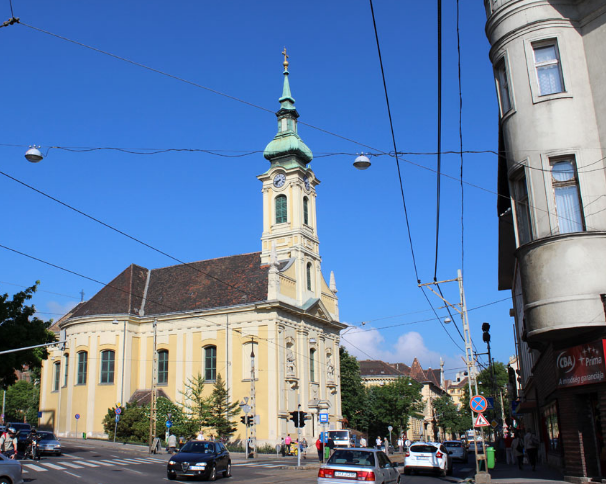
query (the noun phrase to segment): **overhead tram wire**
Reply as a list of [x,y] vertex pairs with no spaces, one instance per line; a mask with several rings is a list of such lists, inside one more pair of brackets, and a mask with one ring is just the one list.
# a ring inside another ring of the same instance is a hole
[[441,144],[442,132],[441,128],[442,124],[442,0],[437,0],[437,163],[436,186],[436,219],[435,244],[434,282],[437,281],[437,275],[439,255],[439,239],[440,217],[441,173]]
[[[416,262],[407,208],[405,198],[401,173],[400,165],[391,112],[382,57],[375,16],[374,12],[373,1],[369,0],[377,49],[383,84],[390,127],[392,140],[396,162],[401,195],[404,211],[410,250],[415,274],[418,284],[420,284],[420,279]],[[422,293],[438,319],[443,329],[455,345],[462,351],[462,349],[447,330],[428,297],[423,288],[420,289]]]
[[456,0],[456,21],[457,43],[458,82],[459,100],[459,132],[460,154],[461,206],[461,273],[464,274],[464,258],[465,254],[464,247],[464,183],[463,185],[464,171],[463,142],[462,117],[463,107],[462,86],[461,63],[460,23],[460,0]]
[[[78,300],[80,299],[79,295],[78,297],[71,295],[64,294],[48,291],[41,289],[36,289],[36,293],[42,292],[45,293],[60,296]],[[19,284],[4,281],[0,281],[0,284],[4,284],[28,289],[26,288],[32,287]],[[51,314],[56,314],[54,313],[48,313]]]

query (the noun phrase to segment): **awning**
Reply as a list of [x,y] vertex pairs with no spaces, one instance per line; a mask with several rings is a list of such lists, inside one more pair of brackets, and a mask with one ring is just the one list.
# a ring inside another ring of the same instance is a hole
[[529,400],[520,403],[515,413],[518,414],[535,412],[537,408],[537,404],[536,400]]

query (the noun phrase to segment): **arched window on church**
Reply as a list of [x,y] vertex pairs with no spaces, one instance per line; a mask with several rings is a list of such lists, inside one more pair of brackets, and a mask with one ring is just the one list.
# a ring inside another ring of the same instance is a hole
[[276,197],[275,202],[276,222],[277,224],[282,223],[287,223],[287,197],[284,195],[280,195]]
[[53,391],[57,391],[59,390],[60,382],[60,361],[58,361],[53,364],[54,375],[53,376]]
[[168,383],[168,358],[169,354],[168,350],[159,350],[158,353],[158,384],[164,385]]
[[308,262],[306,270],[307,288],[310,292],[312,289],[312,264]]
[[113,384],[114,382],[114,376],[115,354],[114,350],[105,350],[101,352],[101,362],[100,383]]
[[205,381],[216,381],[217,365],[217,350],[216,346],[208,346],[204,348],[204,375]]
[[314,382],[316,381],[315,362],[316,349],[312,348],[311,348],[309,352],[309,358],[310,378],[310,382]]
[[309,206],[308,208],[309,202],[308,197],[304,197],[303,200],[303,221],[305,225],[309,225]]

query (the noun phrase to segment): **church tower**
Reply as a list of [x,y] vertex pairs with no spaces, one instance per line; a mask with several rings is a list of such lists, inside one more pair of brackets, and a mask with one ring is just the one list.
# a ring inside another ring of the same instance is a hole
[[270,264],[273,246],[282,271],[286,271],[287,266],[294,267],[296,286],[296,300],[300,305],[311,299],[320,298],[324,281],[321,272],[321,261],[317,231],[316,206],[316,187],[320,182],[308,165],[313,158],[313,154],[297,134],[297,119],[299,115],[295,107],[289,84],[288,57],[284,49],[283,93],[279,100],[281,107],[276,114],[278,123],[278,132],[265,149],[264,156],[270,163],[269,169],[257,178],[263,182],[263,226],[261,263]]

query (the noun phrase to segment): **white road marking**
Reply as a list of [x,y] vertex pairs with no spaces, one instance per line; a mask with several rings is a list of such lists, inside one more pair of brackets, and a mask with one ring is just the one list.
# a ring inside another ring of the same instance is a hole
[[82,457],[69,454],[70,453],[63,453],[62,456],[65,457],[75,459],[82,459]]
[[69,463],[70,462],[61,462],[57,464],[68,466],[72,468],[84,468],[81,465]]
[[115,465],[121,465],[125,466],[129,464],[128,463],[124,463],[120,461],[121,462],[114,460],[102,460],[99,462],[106,462]]
[[99,467],[99,465],[89,462],[82,460],[83,461],[79,461],[79,465],[80,464],[90,467]]
[[63,470],[66,468],[64,467],[50,463],[45,462],[40,464],[43,465],[52,469]]
[[99,460],[95,461],[94,460],[95,464],[97,464],[103,466],[110,466],[114,465],[106,462],[98,461]]
[[81,476],[75,474],[68,471],[66,471],[64,472],[70,475],[74,476],[78,478],[81,478]]
[[34,464],[22,464],[22,466],[26,467],[29,469],[37,471],[47,471],[47,469],[40,467]]
[[130,458],[122,458],[124,459],[120,459],[125,462],[137,464],[141,464],[142,463],[134,459]]

